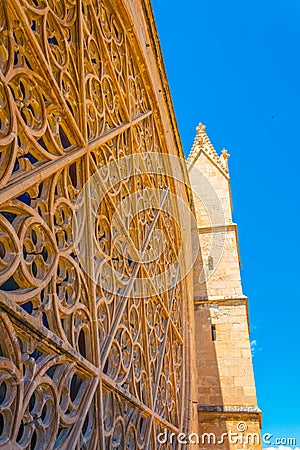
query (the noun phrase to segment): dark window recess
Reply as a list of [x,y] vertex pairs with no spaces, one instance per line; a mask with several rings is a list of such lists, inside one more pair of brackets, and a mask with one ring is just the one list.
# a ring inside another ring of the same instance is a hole
[[211,331],[212,337],[212,341],[216,341],[216,325],[211,325]]
[[[66,149],[67,148],[71,146],[71,143],[68,137],[62,127],[59,124],[59,133],[62,146]],[[67,103],[68,105],[71,110],[73,110],[72,109],[68,102]]]
[[213,270],[214,266],[213,261],[213,259],[210,255],[208,258],[208,266],[209,270]]
[[76,189],[77,186],[77,168],[76,163],[74,163],[69,166],[69,174],[72,184]]
[[83,330],[82,328],[79,334],[78,343],[78,347],[79,351],[82,356],[86,357],[86,344],[85,335]]

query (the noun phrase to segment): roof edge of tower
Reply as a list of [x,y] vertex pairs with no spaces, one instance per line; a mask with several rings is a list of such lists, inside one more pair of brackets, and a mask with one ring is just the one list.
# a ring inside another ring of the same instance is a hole
[[197,132],[194,141],[193,145],[187,159],[188,166],[194,164],[199,157],[202,152],[206,154],[218,167],[227,177],[229,177],[228,160],[230,156],[226,149],[223,148],[219,156],[217,152],[211,142],[206,132],[206,126],[200,122],[196,129]]

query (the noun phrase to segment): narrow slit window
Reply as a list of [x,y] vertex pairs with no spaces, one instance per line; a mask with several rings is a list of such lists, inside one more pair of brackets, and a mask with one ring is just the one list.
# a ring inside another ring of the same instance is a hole
[[216,341],[216,325],[212,325],[211,327],[212,341]]
[[213,270],[214,266],[213,261],[213,257],[209,256],[211,257],[208,257],[208,266],[209,270]]

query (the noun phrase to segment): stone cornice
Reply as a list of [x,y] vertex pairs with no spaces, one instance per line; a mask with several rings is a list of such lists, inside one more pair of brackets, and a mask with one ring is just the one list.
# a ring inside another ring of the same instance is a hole
[[237,230],[237,224],[235,223],[228,223],[226,224],[216,224],[208,226],[199,226],[197,227],[197,231],[200,233],[214,232],[219,231],[224,231],[224,229],[229,230]]
[[241,419],[248,420],[254,420],[259,421],[260,427],[261,429],[262,425],[262,413],[260,409],[256,406],[233,406],[215,405],[217,406],[209,405],[199,405],[198,403],[197,409],[199,416],[204,416],[205,421],[210,418],[212,420],[217,418],[226,417],[226,419],[232,418],[237,420]]
[[199,413],[200,412],[214,412],[235,413],[245,413],[250,414],[248,413],[260,414],[261,410],[256,406],[236,406],[212,405],[214,406],[208,405],[198,405],[197,409]]
[[248,302],[248,297],[246,296],[242,296],[238,295],[235,297],[236,296],[224,297],[215,296],[203,297],[195,298],[194,302],[195,306],[198,305],[210,304],[219,303],[223,303],[227,304],[231,303],[238,304],[238,303],[243,304],[247,304]]
[[243,295],[242,296],[238,295],[237,296],[223,297],[215,296],[203,297],[199,297],[194,299],[194,307],[196,308],[202,306],[216,304],[220,304],[235,305],[233,306],[240,305],[245,305],[246,307],[248,329],[249,335],[250,333],[249,308],[248,307],[248,297]]

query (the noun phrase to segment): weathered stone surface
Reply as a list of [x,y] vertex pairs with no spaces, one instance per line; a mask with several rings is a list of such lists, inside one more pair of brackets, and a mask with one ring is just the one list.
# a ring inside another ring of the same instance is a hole
[[[215,449],[241,449],[254,450],[261,448],[260,435],[260,412],[257,403],[249,338],[248,309],[248,300],[243,294],[240,276],[237,228],[232,222],[231,202],[228,165],[227,166],[228,154],[223,152],[220,158],[213,148],[205,132],[205,126],[199,125],[195,142],[187,163],[195,167],[211,184],[215,193],[205,198],[197,198],[197,179],[194,186],[194,204],[198,227],[201,255],[194,268],[195,324],[195,346],[197,371],[199,435],[208,437],[206,433],[211,433],[211,439],[216,439],[214,443],[202,442],[199,448],[207,450],[211,446]],[[223,208],[222,223],[215,219],[214,215],[217,211],[220,217],[220,209]],[[224,239],[213,240],[216,235],[222,235]],[[204,279],[201,273],[203,265],[206,269]],[[214,249],[214,242],[223,248]],[[235,433],[238,433],[239,441],[235,442]],[[227,435],[223,443],[221,438],[222,434]],[[232,440],[229,433],[233,433]]]
[[[199,171],[212,183],[206,199],[221,220],[211,228],[211,217],[201,198],[194,198],[200,245],[194,273],[185,264],[191,249],[190,235],[193,204],[188,172],[181,147],[150,0],[11,0],[0,2],[0,364],[0,447],[14,450],[73,449],[168,449],[172,447],[158,442],[158,435],[166,431],[174,435],[213,431],[217,436],[223,429],[236,428],[238,419],[244,420],[251,430],[259,427],[248,334],[246,298],[241,294],[236,225],[232,223],[227,154],[225,150],[218,156],[201,126],[189,162],[199,165]],[[185,208],[184,223],[178,226],[176,213]],[[193,187],[202,190],[203,177]],[[209,280],[197,277],[203,269]],[[133,155],[138,155],[141,166],[136,166]],[[202,141],[206,151],[197,154]],[[178,157],[177,165],[170,162],[172,157]],[[154,158],[153,153],[170,158]],[[212,324],[216,339],[212,342]]]
[[[1,325],[0,342],[0,447],[15,449],[140,449],[157,448],[156,437],[162,427],[178,433],[190,429],[196,419],[193,335],[193,282],[191,274],[178,280],[177,258],[182,241],[176,221],[172,217],[172,205],[167,193],[190,208],[188,187],[176,180],[167,169],[166,161],[151,159],[151,153],[181,157],[182,178],[187,176],[150,2],[134,0],[11,0],[0,2],[0,318]],[[157,233],[163,236],[164,251],[145,263],[143,255],[158,248]],[[139,155],[140,167],[128,162],[129,155]],[[146,279],[148,290],[142,287],[137,297],[137,288],[141,279]],[[95,183],[86,185],[98,170],[99,175]],[[136,203],[125,200],[135,194]],[[156,276],[161,282],[162,290],[155,284]],[[170,206],[165,212],[163,201]]]

